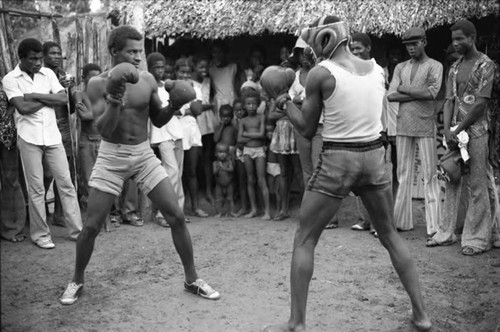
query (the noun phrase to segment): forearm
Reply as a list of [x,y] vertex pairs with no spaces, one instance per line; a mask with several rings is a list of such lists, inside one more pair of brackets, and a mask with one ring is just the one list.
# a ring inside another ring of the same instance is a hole
[[165,106],[167,107],[162,108],[154,118],[151,118],[152,123],[157,127],[160,128],[169,122],[172,117],[179,111],[177,108],[174,108],[169,105]]
[[[307,134],[311,131],[310,125],[308,126],[300,109],[291,101],[286,101],[286,111],[288,116],[294,127],[301,136],[308,138],[313,136]],[[314,128],[314,132],[317,130]]]
[[21,115],[27,115],[32,114],[36,112],[45,107],[46,107],[46,105],[40,102],[36,101],[24,101],[21,107],[16,107],[16,108]]
[[202,112],[210,110],[212,110],[214,106],[212,105],[214,104],[202,104]]
[[432,100],[435,98],[434,97],[426,86],[422,87],[415,87],[400,85],[402,86],[399,86],[397,91],[402,94],[406,95],[415,99],[426,100]]
[[443,121],[444,129],[445,133],[450,131],[453,113],[454,103],[452,100],[446,100],[443,110]]
[[485,103],[483,102],[477,102],[467,114],[463,120],[459,123],[455,131],[457,133],[466,130],[473,124],[483,116],[485,111]]
[[388,101],[391,102],[406,102],[413,101],[416,99],[412,97],[406,94],[405,94],[398,92],[393,92],[387,96]]
[[48,94],[32,93],[30,94],[25,94],[24,97],[25,101],[37,101],[51,107],[58,106],[62,106],[66,105],[68,101],[67,96],[65,93]]

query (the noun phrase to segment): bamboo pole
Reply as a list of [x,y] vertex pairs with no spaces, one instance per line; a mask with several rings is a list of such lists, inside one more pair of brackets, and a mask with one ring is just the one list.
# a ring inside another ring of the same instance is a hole
[[81,79],[81,75],[83,55],[83,31],[81,23],[80,18],[75,18],[76,30],[76,63],[77,79],[80,83]]

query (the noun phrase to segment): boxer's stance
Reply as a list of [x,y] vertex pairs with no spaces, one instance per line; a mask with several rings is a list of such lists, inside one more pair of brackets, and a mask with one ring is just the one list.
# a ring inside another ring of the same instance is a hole
[[[393,226],[393,202],[391,180],[384,163],[384,149],[380,138],[382,105],[385,93],[383,69],[372,60],[362,60],[350,53],[347,44],[349,36],[347,24],[334,16],[327,16],[319,20],[310,28],[305,30],[300,37],[310,46],[303,51],[327,60],[322,61],[309,72],[306,83],[306,98],[300,111],[290,100],[288,94],[276,98],[276,104],[286,108],[287,115],[302,136],[311,137],[315,134],[320,116],[324,115],[323,132],[323,148],[315,171],[309,181],[301,206],[299,226],[295,235],[291,269],[291,313],[288,323],[265,328],[264,331],[304,331],[308,290],[313,272],[314,252],[322,231],[338,210],[343,199],[351,191],[360,196],[371,217],[382,244],[388,251],[393,264],[410,298],[413,311],[412,323],[420,330],[431,329],[431,322],[425,311],[416,269],[406,245]],[[260,80],[264,88],[265,78],[264,73]]]
[[170,224],[174,244],[183,264],[185,276],[184,289],[206,298],[216,300],[221,295],[198,277],[194,264],[193,253],[190,235],[186,226],[183,212],[177,204],[177,197],[164,169],[150,147],[147,135],[148,117],[156,127],[162,127],[182,105],[195,98],[194,90],[187,84],[177,81],[170,91],[170,104],[162,110],[155,78],[147,71],[137,71],[143,46],[142,35],[131,26],[122,26],[113,30],[109,36],[108,47],[112,57],[113,66],[111,70],[91,79],[88,85],[87,93],[92,104],[93,112],[97,127],[102,136],[102,140],[95,165],[89,183],[88,216],[83,229],[77,240],[75,273],[60,300],[62,304],[73,304],[78,298],[84,284],[84,272],[92,254],[95,240],[108,214],[116,196],[120,194],[124,181],[131,177],[160,210]]

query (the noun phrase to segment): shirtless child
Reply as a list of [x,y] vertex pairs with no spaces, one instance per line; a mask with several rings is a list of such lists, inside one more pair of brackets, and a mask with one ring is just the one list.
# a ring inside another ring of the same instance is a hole
[[[216,217],[226,216],[230,214],[236,216],[234,212],[233,186],[234,172],[234,160],[230,155],[229,146],[222,143],[217,143],[215,152],[217,160],[213,162],[213,172],[215,180],[215,207],[217,212]],[[230,209],[227,213],[223,213],[224,203],[224,198],[228,201]]]
[[95,240],[117,195],[119,195],[126,180],[132,178],[137,182],[140,188],[152,200],[169,222],[174,245],[183,264],[185,277],[184,289],[208,299],[220,299],[220,294],[199,278],[195,268],[191,238],[185,222],[185,216],[178,204],[177,196],[160,161],[154,154],[148,142],[148,118],[156,127],[163,127],[182,106],[196,97],[191,86],[182,81],[176,81],[170,91],[170,104],[162,109],[158,91],[158,85],[152,74],[146,71],[137,71],[143,49],[142,34],[130,26],[120,26],[112,31],[108,40],[108,48],[112,58],[113,68],[90,80],[87,89],[97,127],[102,137],[96,162],[89,183],[91,188],[88,201],[87,220],[83,229],[77,239],[75,273],[59,301],[67,306],[76,302],[83,288],[85,269],[93,252]]
[[270,220],[270,212],[269,193],[266,181],[266,155],[264,147],[266,135],[265,134],[265,114],[257,115],[257,109],[260,103],[260,95],[256,92],[250,92],[242,97],[243,101],[243,107],[248,113],[247,117],[240,120],[238,132],[238,143],[244,143],[243,153],[247,178],[247,186],[249,198],[251,206],[251,212],[244,217],[251,218],[257,216],[257,208],[255,188],[256,178],[263,197],[265,213],[262,219],[266,220]]
[[[248,213],[249,212],[249,208],[246,171],[245,167],[243,154],[244,142],[236,142],[235,160],[237,177],[238,192],[240,199],[240,207],[236,215],[238,217]],[[247,116],[247,113],[243,107],[243,102],[240,98],[236,98],[233,103],[233,107],[234,117],[231,122],[237,136],[240,120]]]

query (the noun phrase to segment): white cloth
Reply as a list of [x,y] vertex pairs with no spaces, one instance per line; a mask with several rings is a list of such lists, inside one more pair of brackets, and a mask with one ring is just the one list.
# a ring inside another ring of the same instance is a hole
[[[57,125],[56,115],[53,108],[47,106],[34,113],[26,115],[22,115],[16,109],[15,116],[16,127],[18,135],[25,141],[32,144],[42,146],[49,146],[58,144],[62,142],[61,135]],[[59,82],[54,72],[48,68],[42,67],[38,73],[35,73],[33,79],[17,65],[14,70],[8,73],[2,80],[3,88],[9,100],[16,97],[22,97],[26,94],[32,93],[51,94],[55,94],[64,90],[64,88]]]
[[[201,113],[196,119],[201,133],[201,135],[211,134],[215,132],[215,128],[217,125],[217,121],[213,110],[206,110]],[[196,81],[193,81],[193,85],[195,90],[199,90],[201,94],[199,100],[204,104],[210,104],[210,88],[211,84],[209,78],[204,78],[203,82],[200,83]]]
[[[190,103],[186,103],[181,107],[180,111],[183,115],[179,118],[183,132],[182,143],[183,141],[183,150],[190,150],[192,146],[202,147],[201,133],[197,121],[194,116],[185,113],[190,111]],[[196,94],[196,100],[202,100],[202,92],[198,86],[193,86],[194,90]]]
[[[465,163],[470,157],[467,148],[467,147],[469,140],[469,136],[467,132],[466,131],[462,131],[457,134],[458,144],[458,148],[460,149],[460,153],[463,160]],[[444,136],[443,143],[444,147],[447,148],[446,139]],[[451,130],[455,130],[458,126],[455,126],[450,128]]]
[[[169,122],[160,128],[154,126],[151,122],[150,127],[150,144],[158,144],[162,142],[172,140],[174,141],[183,137],[183,132],[181,124],[177,116],[173,116]],[[162,103],[162,107],[166,107],[169,102],[169,93],[162,87],[158,87],[158,94]]]

